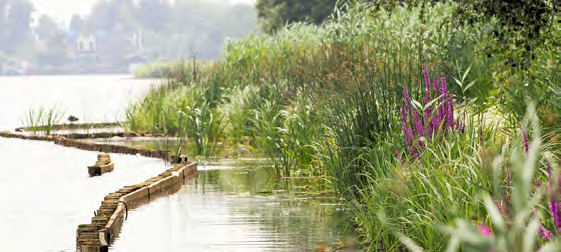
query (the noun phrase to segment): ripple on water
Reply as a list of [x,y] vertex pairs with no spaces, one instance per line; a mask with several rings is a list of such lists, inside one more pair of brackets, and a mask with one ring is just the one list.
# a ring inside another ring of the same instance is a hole
[[311,198],[307,199],[295,200],[284,194],[276,194],[268,196],[255,194],[263,188],[270,186],[275,180],[265,181],[256,178],[265,178],[264,173],[260,170],[250,176],[237,170],[219,170],[199,172],[198,178],[182,188],[178,193],[157,200],[132,211],[112,251],[183,251],[187,249],[191,251],[308,251],[319,242],[334,242],[345,236],[343,214],[337,210],[338,204],[329,204],[327,199],[316,200]]

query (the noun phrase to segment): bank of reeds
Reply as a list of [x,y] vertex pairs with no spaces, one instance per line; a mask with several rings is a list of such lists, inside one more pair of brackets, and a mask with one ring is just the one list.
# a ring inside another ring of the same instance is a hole
[[[493,168],[493,158],[522,146],[519,135],[522,115],[526,113],[525,102],[514,103],[516,97],[533,98],[522,89],[514,90],[512,95],[504,99],[500,97],[502,77],[492,74],[504,68],[495,57],[476,54],[479,44],[489,42],[491,35],[488,23],[462,27],[448,22],[454,6],[442,4],[422,8],[424,19],[419,8],[397,8],[390,13],[383,10],[372,14],[359,5],[351,8],[319,27],[299,23],[273,35],[255,35],[228,45],[222,60],[200,70],[196,69],[155,88],[144,100],[129,108],[129,128],[134,131],[149,131],[155,134],[182,136],[196,144],[195,155],[214,155],[218,149],[230,149],[233,153],[250,152],[272,158],[278,176],[304,175],[315,179],[314,187],[332,189],[349,198],[356,218],[355,226],[373,249],[396,250],[412,241],[428,251],[445,251],[451,236],[442,233],[438,225],[465,218],[476,224],[489,223],[487,210],[478,198],[480,191],[496,196],[501,191],[495,186],[498,177],[504,181],[509,177],[506,163],[498,174]],[[558,108],[541,108],[552,105],[554,86],[545,98],[537,97],[542,121],[550,121],[543,149],[555,154],[559,150],[555,141],[558,131],[552,129],[556,124]],[[538,58],[535,67],[551,77],[542,79],[550,87],[559,80],[553,69],[541,69],[544,58]],[[434,78],[446,77],[447,85],[438,84],[427,94],[424,66],[428,68],[431,86]],[[490,115],[509,119],[495,124],[486,118]],[[511,75],[528,77],[527,72],[512,70]],[[544,183],[546,177],[535,177]]]

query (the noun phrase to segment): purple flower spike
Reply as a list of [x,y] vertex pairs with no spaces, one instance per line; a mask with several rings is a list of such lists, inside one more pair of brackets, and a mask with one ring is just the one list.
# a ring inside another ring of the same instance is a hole
[[437,78],[435,78],[437,77],[433,78],[433,85],[437,94],[440,93],[440,89],[438,85]]
[[404,90],[404,95],[406,103],[407,109],[407,114],[410,119],[412,116],[412,107],[410,97],[408,92],[407,87]]
[[414,116],[415,118],[415,124],[417,132],[419,135],[424,137],[425,135],[424,129],[423,128],[422,123],[419,117],[419,113],[416,111]]
[[426,67],[423,70],[423,71],[425,79],[426,87],[427,85],[427,90],[429,90],[428,88],[430,84],[430,80],[428,70]]
[[447,93],[447,89],[446,78],[444,77],[444,73],[441,73],[442,77],[441,78],[441,93],[443,94]]
[[286,94],[285,92],[287,99],[290,99],[291,95],[291,94],[290,90],[286,90]]
[[557,200],[558,190],[553,189],[553,187],[551,179],[548,184],[549,198],[550,202],[550,206],[551,216],[553,217],[556,229],[561,232],[561,219],[560,204]]
[[423,70],[425,81],[425,90],[423,100],[424,112],[413,111],[412,107],[411,98],[408,89],[404,88],[403,92],[405,103],[401,110],[402,128],[408,150],[413,156],[418,157],[425,146],[424,142],[419,141],[420,136],[428,140],[433,140],[437,134],[445,135],[451,132],[458,131],[465,132],[465,124],[462,124],[459,117],[457,123],[455,119],[454,94],[447,92],[447,87],[446,80],[443,73],[439,83],[438,77],[434,77],[432,83],[437,95],[441,97],[432,105],[428,106],[431,99],[431,86],[429,73],[426,67]]
[[454,95],[455,94],[451,93],[449,98],[448,105],[448,122],[449,126],[453,131],[454,127],[454,103],[453,101]]

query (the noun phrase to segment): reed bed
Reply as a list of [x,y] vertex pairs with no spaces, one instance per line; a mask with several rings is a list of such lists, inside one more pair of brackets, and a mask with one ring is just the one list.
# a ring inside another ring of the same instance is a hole
[[[497,224],[480,194],[487,194],[499,201],[507,188],[526,187],[528,177],[543,184],[555,180],[545,173],[545,159],[558,157],[558,98],[553,97],[560,81],[555,69],[546,67],[548,57],[559,61],[558,49],[550,48],[537,52],[533,69],[543,77],[538,81],[548,88],[533,88],[527,93],[522,89],[510,89],[513,95],[502,97],[504,75],[518,76],[510,80],[514,88],[530,78],[529,70],[504,69],[497,57],[477,54],[479,46],[492,38],[491,25],[455,26],[449,21],[455,6],[439,3],[421,8],[396,8],[390,12],[382,10],[373,14],[363,5],[352,6],[319,27],[306,24],[295,24],[271,36],[258,34],[227,44],[223,60],[201,68],[195,61],[190,63],[193,67],[156,88],[144,99],[128,109],[128,129],[184,138],[196,145],[191,155],[212,156],[222,149],[233,149],[236,154],[264,155],[272,160],[278,176],[307,176],[315,178],[312,186],[318,190],[333,190],[347,198],[362,242],[368,244],[372,251],[396,251],[405,246],[414,251],[441,251],[459,246],[468,252],[472,246],[499,250],[519,241],[515,239],[499,240],[499,229],[507,233],[526,225],[518,223],[510,230]],[[513,173],[507,153],[521,156],[518,149],[528,144],[527,137],[522,137],[520,132],[532,132],[533,140],[542,143],[536,152],[540,158],[531,157],[533,174],[524,176],[524,183]],[[493,239],[482,235],[482,243],[475,244],[465,237],[450,232],[461,223],[484,226],[494,234]],[[537,245],[525,251],[531,251],[549,242],[536,232],[525,234],[525,240]],[[546,230],[554,230],[550,216],[544,215],[539,221]],[[544,128],[529,128],[528,118],[539,118]],[[524,119],[529,110],[525,101],[534,101],[538,110]],[[548,209],[546,200],[531,206],[539,210]],[[548,89],[543,97],[530,95]],[[517,180],[506,184],[511,176]],[[522,195],[534,195],[527,190]],[[518,204],[516,211],[525,208]]]

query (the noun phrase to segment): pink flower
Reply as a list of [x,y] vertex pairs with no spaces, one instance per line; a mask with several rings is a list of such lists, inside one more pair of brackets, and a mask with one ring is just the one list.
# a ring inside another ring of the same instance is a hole
[[480,225],[478,228],[479,232],[484,235],[484,236],[489,237],[492,235],[492,231],[491,230],[488,226],[484,225]]
[[553,236],[551,232],[547,229],[546,229],[542,226],[540,226],[539,231],[539,235],[543,238],[541,239],[548,240],[550,239],[553,238]]

